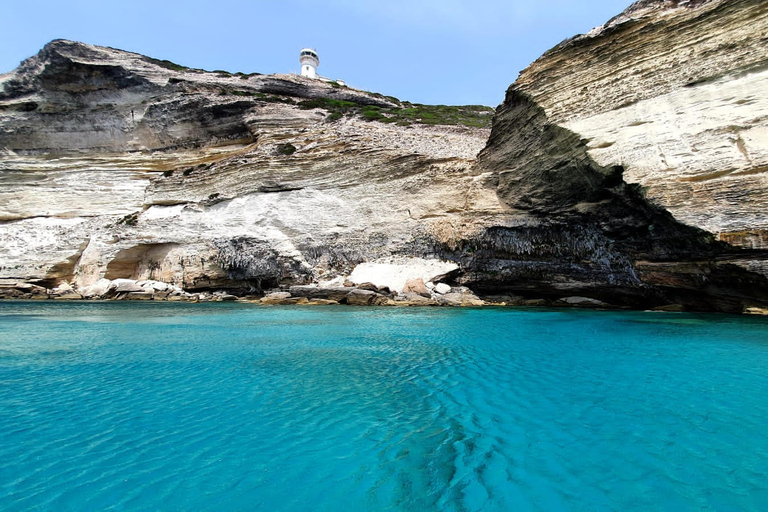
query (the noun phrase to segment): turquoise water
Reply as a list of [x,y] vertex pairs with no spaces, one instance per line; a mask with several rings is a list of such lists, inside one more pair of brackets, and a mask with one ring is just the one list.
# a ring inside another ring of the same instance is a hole
[[503,309],[275,308],[233,304],[0,303],[0,510],[353,510],[740,511],[768,510],[768,320],[706,315]]

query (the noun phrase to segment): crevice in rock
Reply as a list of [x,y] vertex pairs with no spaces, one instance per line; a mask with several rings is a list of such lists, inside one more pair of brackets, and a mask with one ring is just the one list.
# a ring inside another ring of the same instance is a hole
[[47,273],[45,278],[36,282],[36,284],[48,288],[52,288],[62,283],[69,282],[73,280],[76,268],[82,256],[90,241],[90,238],[84,241],[78,248],[77,252],[63,261],[53,265]]

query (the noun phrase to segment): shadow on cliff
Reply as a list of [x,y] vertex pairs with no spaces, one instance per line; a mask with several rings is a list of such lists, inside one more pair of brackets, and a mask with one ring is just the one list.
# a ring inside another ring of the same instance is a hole
[[499,199],[510,208],[516,221],[513,227],[498,226],[487,229],[480,235],[450,247],[438,244],[435,249],[444,257],[459,261],[467,271],[459,280],[482,294],[508,293],[551,298],[582,294],[614,304],[635,307],[653,307],[668,304],[681,304],[690,309],[741,312],[744,307],[768,304],[768,279],[731,264],[717,263],[716,258],[737,251],[703,230],[680,223],[666,210],[647,201],[639,185],[625,183],[622,166],[602,167],[588,156],[586,142],[573,132],[549,122],[543,108],[512,86],[497,113],[488,143],[477,159],[481,171],[493,173]]

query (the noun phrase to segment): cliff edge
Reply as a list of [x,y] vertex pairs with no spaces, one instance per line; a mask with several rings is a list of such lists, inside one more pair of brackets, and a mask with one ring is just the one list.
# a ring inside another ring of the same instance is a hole
[[522,72],[497,111],[488,145],[479,155],[478,167],[497,175],[499,198],[512,209],[553,225],[580,226],[592,236],[606,237],[613,253],[623,254],[630,262],[625,282],[642,283],[676,296],[680,302],[698,301],[695,290],[731,289],[732,295],[764,296],[762,277],[745,278],[735,266],[765,274],[766,186],[766,101],[763,92],[768,85],[764,36],[768,23],[768,7],[761,1],[640,1],[602,27],[559,44]]
[[290,75],[250,75],[194,70],[128,52],[57,40],[0,80],[0,174],[6,185],[0,195],[1,276],[14,297],[30,295],[29,285],[65,287],[65,295],[157,297],[164,282],[187,294],[220,291],[239,296],[270,294],[268,303],[304,300],[359,303],[482,303],[469,290],[492,302],[692,309],[736,312],[768,306],[762,207],[765,196],[765,141],[763,40],[768,10],[760,1],[642,1],[591,33],[564,42],[531,65],[510,88],[488,131],[491,109],[414,105],[396,99]]

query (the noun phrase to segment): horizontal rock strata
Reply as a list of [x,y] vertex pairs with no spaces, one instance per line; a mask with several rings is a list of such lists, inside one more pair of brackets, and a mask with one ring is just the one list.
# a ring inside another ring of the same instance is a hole
[[[760,133],[766,129],[760,99],[748,109],[728,109],[743,98],[749,104],[752,92],[768,86],[762,71],[768,61],[762,47],[768,11],[762,2],[705,0],[696,2],[642,1],[591,33],[564,42],[533,63],[508,90],[504,104],[499,107],[488,144],[479,157],[479,170],[494,172],[500,198],[513,210],[544,225],[523,235],[519,229],[508,232],[511,243],[536,239],[529,262],[503,260],[490,287],[502,280],[518,291],[527,287],[556,292],[569,287],[579,296],[591,287],[602,289],[590,295],[611,302],[633,301],[627,294],[662,294],[666,300],[705,309],[738,310],[749,299],[765,300],[764,252],[758,243],[767,218],[761,213],[767,197],[762,155],[768,148]],[[692,187],[691,176],[715,173],[720,196],[737,193],[726,201]],[[649,148],[668,148],[684,141],[688,152],[677,149],[649,174]],[[743,154],[744,144],[733,137],[733,123],[743,123],[756,157],[747,161]],[[732,148],[711,141],[714,132],[726,134]],[[751,247],[752,251],[738,251],[717,239]],[[741,238],[727,234],[734,229],[752,234]],[[749,96],[732,96],[736,88]],[[477,251],[462,257],[477,258]]]
[[[491,131],[452,119],[414,119],[420,110],[391,98],[290,75],[249,75],[193,70],[128,52],[57,40],[0,80],[0,277],[0,296],[19,298],[108,298],[130,300],[258,300],[261,304],[442,305],[496,304],[757,311],[768,306],[765,249],[765,188],[764,43],[766,8],[760,1],[642,1],[601,28],[557,46],[523,72],[496,113]],[[453,108],[453,112],[484,113],[474,107]]]
[[[725,242],[752,248],[765,248],[768,219],[764,212],[768,197],[768,54],[765,49],[768,26],[768,3],[758,0],[722,0],[688,1],[657,0],[636,2],[630,9],[590,33],[567,41],[546,53],[522,73],[512,89],[525,95],[542,108],[550,122],[568,129],[585,141],[589,156],[601,166],[622,165],[626,182],[640,184],[649,200],[669,210],[678,220],[714,233]],[[745,239],[739,235],[745,232],[754,234]]]

